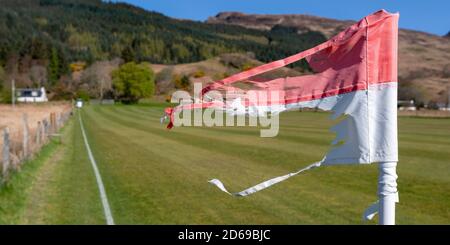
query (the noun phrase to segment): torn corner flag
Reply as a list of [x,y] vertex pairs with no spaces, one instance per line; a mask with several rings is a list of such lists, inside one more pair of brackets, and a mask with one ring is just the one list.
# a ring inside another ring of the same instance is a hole
[[[259,66],[210,84],[202,90],[202,97],[206,98],[211,91],[228,92],[239,94],[234,100],[206,102],[205,99],[197,103],[184,105],[166,109],[166,116],[170,118],[169,129],[173,126],[174,114],[183,110],[214,107],[220,108],[228,113],[235,114],[258,115],[269,112],[273,114],[288,110],[303,108],[318,108],[333,112],[332,120],[342,115],[348,116],[331,129],[336,132],[336,138],[333,142],[334,147],[328,152],[322,160],[307,167],[308,169],[322,165],[347,164],[369,164],[375,162],[398,162],[397,131],[397,59],[398,15],[381,10],[362,19],[326,42],[307,50],[283,59]],[[266,80],[256,78],[259,75],[285,66],[305,58],[314,73],[313,74],[294,77],[285,77]],[[233,195],[242,196],[251,194],[306,170],[302,170],[272,179]],[[278,95],[263,102],[249,102],[246,96],[250,93],[260,93],[277,91]],[[228,192],[218,179],[209,181],[224,191]],[[246,89],[236,86],[238,82],[250,84],[255,89]],[[343,144],[336,144],[343,141]]]

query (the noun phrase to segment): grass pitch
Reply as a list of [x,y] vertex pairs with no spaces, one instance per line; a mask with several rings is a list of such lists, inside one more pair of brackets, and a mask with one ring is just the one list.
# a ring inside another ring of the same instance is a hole
[[[239,191],[264,180],[296,170],[320,159],[329,149],[334,136],[328,129],[334,123],[328,120],[328,113],[290,112],[281,114],[280,134],[274,138],[260,138],[258,127],[182,127],[168,131],[159,122],[163,109],[159,104],[129,106],[89,106],[81,109],[87,135],[102,176],[115,221],[119,224],[375,224],[377,220],[363,223],[362,216],[364,209],[377,199],[377,164],[323,167],[309,171],[265,190],[245,198],[233,198],[206,182],[213,177],[223,181],[230,191]],[[0,206],[8,204],[12,211],[2,208],[0,212],[0,223],[105,223],[94,175],[87,157],[78,122],[75,120],[65,128],[67,136],[63,144],[45,159],[36,158],[38,164],[25,166],[24,171],[30,171],[29,178],[19,177],[12,181],[10,189],[0,191]],[[398,166],[400,202],[397,206],[397,224],[450,224],[450,119],[438,119],[399,117],[400,162]],[[39,188],[44,195],[33,195],[35,188]],[[14,181],[22,183],[15,191]],[[23,203],[16,208],[13,204],[19,202]]]

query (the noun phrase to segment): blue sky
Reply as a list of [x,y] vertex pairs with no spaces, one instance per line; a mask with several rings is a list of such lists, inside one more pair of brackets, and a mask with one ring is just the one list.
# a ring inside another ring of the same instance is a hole
[[390,12],[400,12],[400,27],[410,29],[423,31],[439,35],[443,35],[450,31],[450,0],[121,0],[144,8],[148,10],[153,10],[164,14],[171,17],[186,19],[198,20],[202,21],[223,11],[237,11],[246,13],[265,14],[307,14],[337,19],[358,20],[371,13],[383,8]]

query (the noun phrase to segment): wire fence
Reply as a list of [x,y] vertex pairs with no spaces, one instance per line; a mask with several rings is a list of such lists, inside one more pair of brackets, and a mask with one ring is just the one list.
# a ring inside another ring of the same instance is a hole
[[57,138],[61,142],[61,135],[57,133],[66,123],[73,113],[72,107],[67,107],[60,111],[56,112],[51,112],[39,120],[31,123],[29,121],[28,113],[23,113],[20,122],[15,122],[21,124],[17,131],[17,129],[13,131],[7,126],[0,127],[0,148],[1,152],[0,157],[0,183],[3,184],[8,182],[13,171],[20,171],[21,168],[28,160],[33,158],[41,149],[45,145],[53,138]]

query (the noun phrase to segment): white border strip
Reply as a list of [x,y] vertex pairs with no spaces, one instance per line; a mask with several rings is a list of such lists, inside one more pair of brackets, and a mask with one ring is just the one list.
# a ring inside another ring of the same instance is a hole
[[98,187],[100,194],[100,196],[102,203],[107,224],[108,225],[114,225],[114,222],[110,207],[102,180],[101,176],[89,145],[86,135],[81,117],[81,114],[79,110],[78,112],[80,125],[85,144],[88,154],[91,163],[95,174]]

